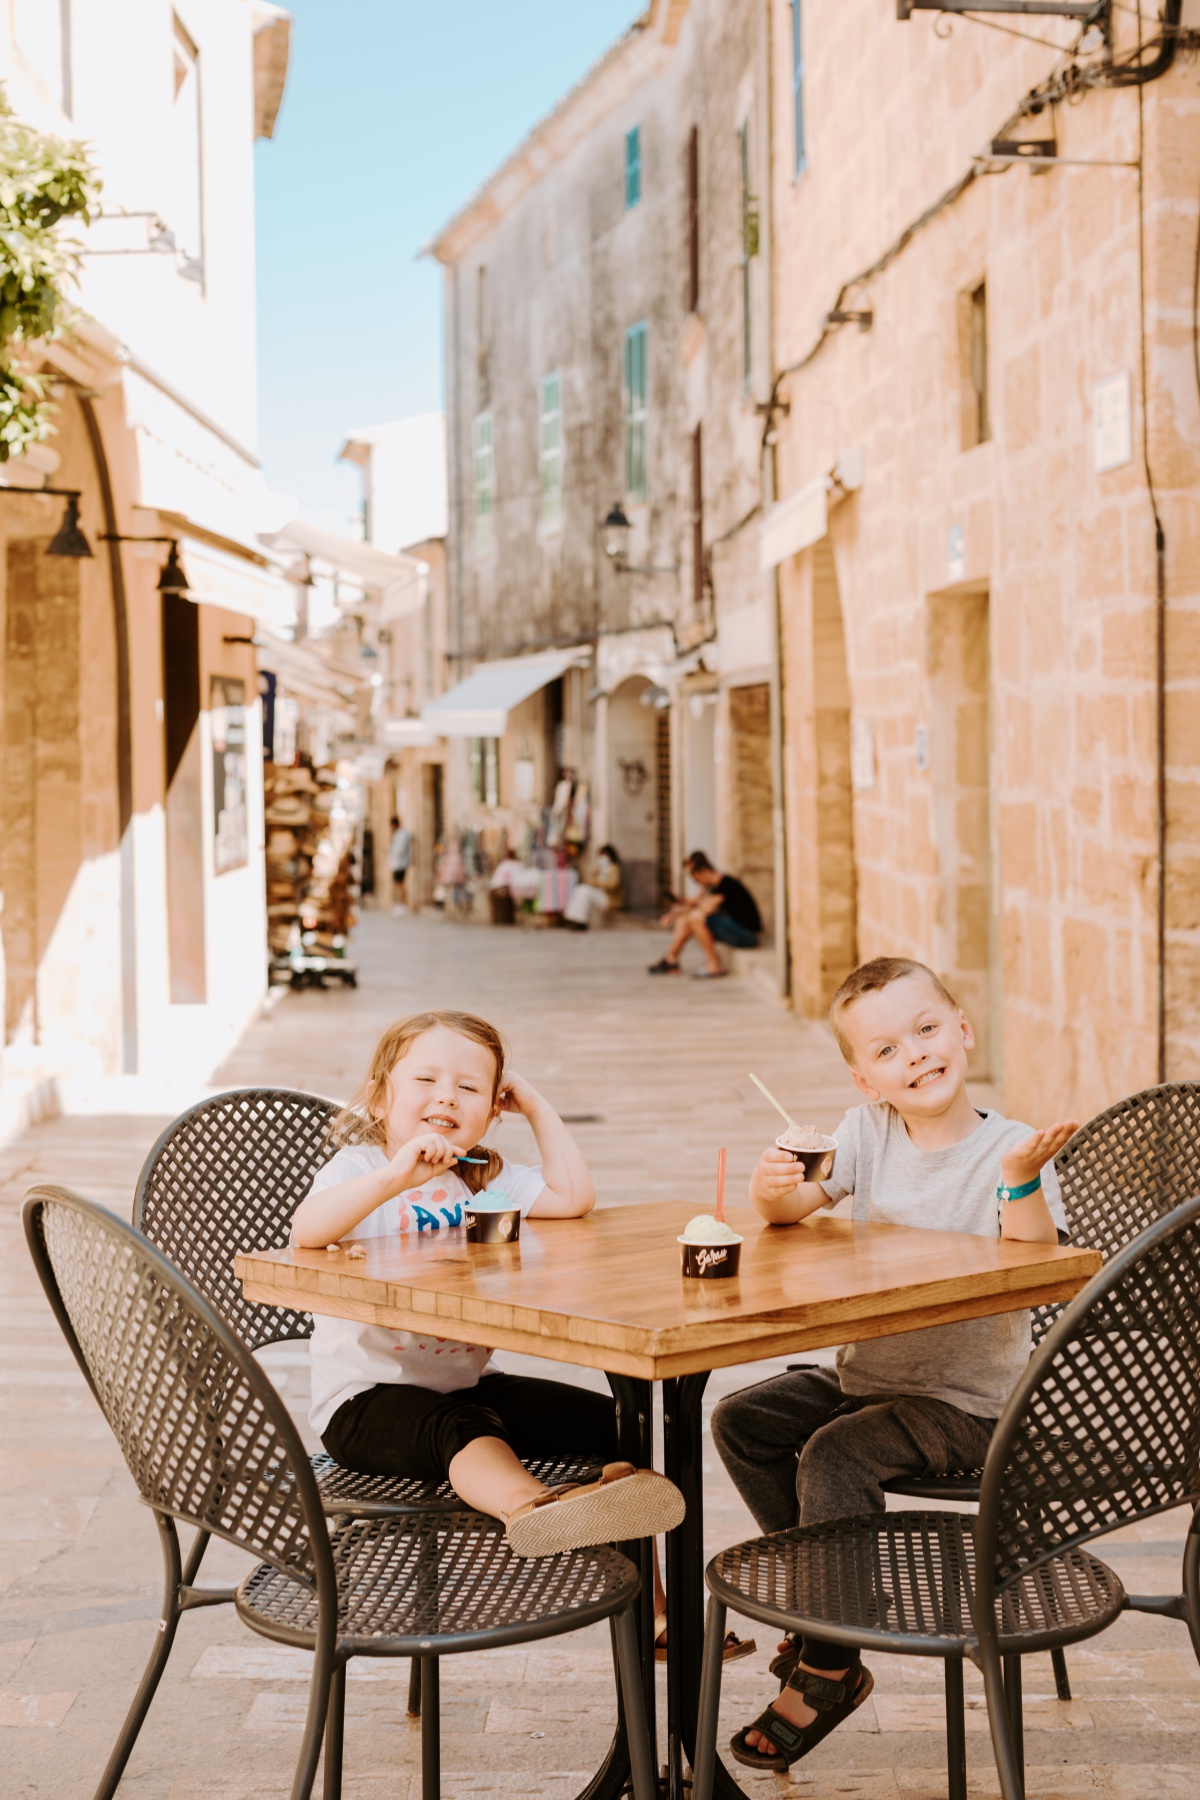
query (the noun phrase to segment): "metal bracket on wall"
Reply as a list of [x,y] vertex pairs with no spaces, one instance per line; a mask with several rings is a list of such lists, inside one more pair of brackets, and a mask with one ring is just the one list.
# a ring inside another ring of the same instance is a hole
[[991,13],[1059,16],[1086,22],[1099,20],[1108,12],[1108,0],[897,0],[897,18],[902,21],[909,19],[914,10],[924,10],[953,14],[976,13]]

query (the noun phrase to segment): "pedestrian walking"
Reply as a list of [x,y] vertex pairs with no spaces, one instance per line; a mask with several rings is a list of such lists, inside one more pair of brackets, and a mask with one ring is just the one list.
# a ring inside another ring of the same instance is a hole
[[412,834],[401,822],[397,816],[391,818],[391,837],[389,847],[389,862],[393,886],[393,914],[402,915],[408,911],[407,900],[407,879],[412,860],[413,839]]

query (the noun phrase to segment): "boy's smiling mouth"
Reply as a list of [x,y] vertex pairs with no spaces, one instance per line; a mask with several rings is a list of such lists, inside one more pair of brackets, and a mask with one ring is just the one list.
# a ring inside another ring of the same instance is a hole
[[924,1072],[909,1084],[910,1089],[916,1089],[927,1085],[944,1075],[945,1071],[944,1066],[938,1066]]

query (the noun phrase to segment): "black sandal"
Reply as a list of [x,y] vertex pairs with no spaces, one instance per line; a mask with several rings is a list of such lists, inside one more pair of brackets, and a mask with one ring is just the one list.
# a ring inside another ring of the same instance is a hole
[[801,1638],[796,1634],[790,1632],[785,1635],[785,1645],[769,1663],[769,1672],[778,1679],[781,1691],[787,1685],[799,1662],[801,1649]]
[[[795,1726],[769,1706],[759,1717],[730,1740],[730,1748],[736,1760],[746,1766],[783,1774],[808,1753],[867,1699],[873,1688],[873,1677],[857,1658],[844,1677],[834,1680],[797,1668],[785,1685],[800,1694],[818,1716],[806,1726]],[[755,1732],[767,1738],[776,1749],[774,1756],[748,1747],[746,1740],[749,1732]]]

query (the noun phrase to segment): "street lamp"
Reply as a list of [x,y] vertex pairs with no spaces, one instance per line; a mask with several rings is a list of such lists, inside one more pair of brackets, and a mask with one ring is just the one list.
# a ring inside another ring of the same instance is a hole
[[93,553],[80,525],[79,512],[80,490],[69,490],[55,487],[27,488],[2,486],[0,492],[27,496],[34,495],[47,495],[64,497],[66,502],[63,517],[58,530],[47,546],[44,554],[73,559],[91,558]]
[[186,595],[190,590],[189,580],[179,558],[179,541],[176,537],[165,535],[129,535],[117,533],[104,533],[105,541],[124,543],[144,543],[165,544],[169,546],[167,558],[161,569],[156,585],[158,591],[162,594]]
[[618,573],[643,576],[656,575],[679,575],[681,566],[677,563],[663,566],[633,566],[626,559],[632,524],[618,499],[600,524],[604,552]]

